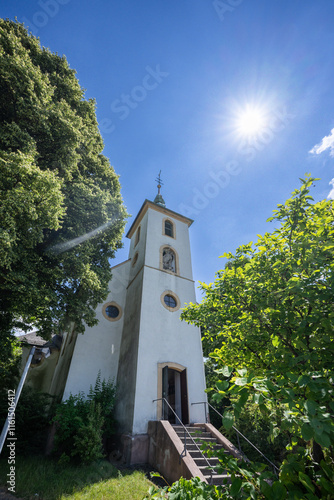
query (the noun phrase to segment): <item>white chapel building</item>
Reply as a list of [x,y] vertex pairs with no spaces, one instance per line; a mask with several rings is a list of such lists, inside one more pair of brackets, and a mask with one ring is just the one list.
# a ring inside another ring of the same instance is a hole
[[204,368],[200,329],[180,320],[181,309],[186,303],[195,302],[195,287],[192,272],[189,232],[192,220],[167,208],[159,190],[154,202],[145,200],[127,234],[131,241],[128,260],[113,268],[113,277],[109,286],[110,293],[105,303],[100,305],[96,312],[99,323],[77,337],[64,391],[63,399],[80,391],[87,393],[96,380],[99,370],[103,379],[113,379],[117,386],[116,418],[119,424],[119,433],[127,437],[131,442],[142,439],[146,434],[149,421],[162,418],[176,424],[180,421],[185,424],[205,421],[205,405],[196,403],[206,401]]

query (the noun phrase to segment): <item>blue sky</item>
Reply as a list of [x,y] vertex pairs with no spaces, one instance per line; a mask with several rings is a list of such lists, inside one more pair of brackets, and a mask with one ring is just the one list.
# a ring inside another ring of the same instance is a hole
[[[287,199],[306,172],[321,178],[312,193],[316,201],[327,197],[334,186],[329,184],[334,177],[334,6],[333,0],[166,0],[12,0],[0,5],[0,16],[24,22],[39,37],[43,46],[66,56],[71,67],[75,69],[80,83],[86,90],[86,98],[95,97],[97,105],[97,116],[105,145],[104,153],[120,176],[123,198],[129,213],[135,216],[146,198],[153,200],[156,193],[155,179],[161,169],[164,184],[162,191],[167,207],[195,219],[191,232],[194,280],[213,282],[215,272],[225,265],[220,256],[274,228],[266,220],[278,204]],[[248,109],[261,114],[262,125],[257,132],[240,132],[240,121]],[[114,263],[127,259],[128,244],[126,240]]]

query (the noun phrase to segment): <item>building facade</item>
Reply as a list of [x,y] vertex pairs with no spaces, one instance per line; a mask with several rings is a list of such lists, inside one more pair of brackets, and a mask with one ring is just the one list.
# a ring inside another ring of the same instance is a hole
[[62,399],[80,391],[88,393],[90,385],[94,385],[99,371],[102,378],[115,380],[117,386],[117,398],[116,417],[119,424],[119,433],[133,443],[144,442],[149,421],[163,418],[173,423],[205,422],[204,405],[195,403],[206,401],[204,367],[200,332],[199,328],[180,321],[181,308],[187,303],[195,301],[195,288],[192,273],[189,230],[192,220],[167,208],[159,192],[153,203],[146,199],[126,236],[131,240],[128,260],[113,268],[113,278],[109,285],[110,292],[106,302],[97,309],[98,326],[86,329],[85,333],[77,338]]

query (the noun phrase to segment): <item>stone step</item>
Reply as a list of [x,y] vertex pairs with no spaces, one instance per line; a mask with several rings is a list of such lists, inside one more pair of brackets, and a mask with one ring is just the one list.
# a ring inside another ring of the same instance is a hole
[[[186,431],[190,433],[191,435],[195,434],[206,433],[210,434],[205,428],[189,426],[185,426]],[[173,426],[174,429],[177,434],[184,433],[184,428],[181,426],[175,426],[177,425]]]
[[199,438],[196,436],[192,437],[188,437],[188,435],[185,439],[184,436],[179,436],[179,437],[184,444],[184,442],[188,443],[192,443],[194,442],[198,444],[208,443],[213,444],[217,444],[216,438],[208,437],[204,439]]
[[206,453],[202,450],[201,449],[201,443],[194,443],[190,442],[192,443],[187,443],[186,449],[190,452],[197,451],[201,451],[202,455],[204,453]]
[[[210,476],[212,472],[212,475],[219,475],[214,467],[209,466],[205,465],[207,466],[199,466],[199,468],[204,476]],[[225,475],[228,473],[226,471],[223,471],[223,473],[219,473]]]
[[[192,453],[194,451],[200,451],[202,455],[207,453],[206,450],[202,450],[201,447],[203,443],[194,443],[190,442],[192,443],[187,443],[186,450]],[[213,444],[210,448],[210,450],[215,451],[217,451],[221,449],[223,447],[219,444]]]
[[183,430],[180,430],[176,431],[177,435],[182,439],[186,435],[188,438],[190,433],[190,436],[195,439],[203,439],[203,440],[212,438],[211,437],[211,433],[207,432],[190,432],[188,435],[188,433],[185,434]]
[[196,458],[192,457],[194,460],[197,466],[208,466],[214,467],[218,465],[219,463],[219,462],[218,458],[206,458],[202,457]]
[[[194,449],[192,450],[187,447],[187,449],[192,458],[195,459],[203,458],[203,455],[206,456],[208,455],[205,452],[199,451],[196,449]],[[229,452],[226,450],[225,449],[224,454],[229,455]],[[215,457],[209,458],[211,459],[215,459],[219,460]],[[221,449],[219,448],[218,448],[216,449]]]
[[217,485],[222,485],[224,480],[227,479],[228,481],[230,480],[230,476],[227,474],[219,474],[215,475],[212,475],[212,477],[210,481],[210,476],[206,478],[206,479],[209,484]]
[[190,433],[203,432],[208,432],[205,427],[200,427],[188,426],[182,427],[184,426],[178,425],[180,426],[174,425],[173,424],[173,429],[177,432],[184,431],[184,428]]

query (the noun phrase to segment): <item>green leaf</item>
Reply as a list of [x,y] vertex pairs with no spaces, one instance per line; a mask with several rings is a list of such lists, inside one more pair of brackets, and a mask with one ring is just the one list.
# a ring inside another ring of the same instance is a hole
[[266,499],[271,500],[272,500],[272,489],[266,480],[260,479],[260,487],[261,491],[264,495]]
[[247,368],[238,368],[236,369],[240,376],[243,377],[247,374]]
[[229,382],[227,381],[217,381],[216,384],[217,389],[220,391],[225,391],[229,386]]
[[332,493],[333,489],[333,484],[322,476],[319,477],[319,481],[320,483],[322,488],[327,491],[327,492]]
[[281,341],[279,337],[278,336],[274,336],[272,339],[272,343],[274,347],[278,347],[280,345]]
[[238,477],[234,477],[232,480],[232,485],[230,491],[230,493],[232,497],[236,496],[239,492],[241,488],[242,484],[242,479]]
[[286,372],[286,375],[289,379],[291,381],[294,383],[298,380],[298,376],[296,374],[288,372],[287,374]]
[[305,401],[304,406],[306,410],[309,415],[314,416],[316,413],[319,407],[317,403],[314,401],[308,399],[308,400]]
[[262,404],[264,399],[262,394],[258,393],[255,393],[254,396],[253,401],[254,399],[254,403],[258,404]]
[[272,486],[272,494],[273,492],[272,500],[284,500],[286,497],[286,490],[282,483],[278,481],[275,481]]
[[304,387],[304,386],[308,385],[311,380],[311,378],[307,375],[301,375],[298,379],[298,381],[297,382],[300,387]]
[[314,436],[314,430],[309,424],[305,423],[304,423],[301,428],[301,433],[304,440],[307,441],[311,440]]
[[248,383],[248,379],[244,377],[242,378],[236,378],[234,382],[236,384],[234,385],[242,386],[246,385]]
[[319,419],[315,418],[311,418],[310,420],[310,424],[317,434],[321,434],[323,431],[323,424]]
[[329,479],[330,480],[334,483],[334,472],[333,468],[328,465],[324,460],[321,460],[320,463],[320,465],[323,470]]
[[246,392],[242,393],[238,401],[238,405],[239,403],[240,407],[243,407],[244,406],[248,399],[249,395],[248,391],[246,389]]
[[224,394],[219,393],[215,393],[214,395],[213,393],[212,400],[215,401],[217,403],[218,403],[224,398]]
[[315,441],[323,447],[325,448],[329,448],[331,445],[331,440],[329,435],[325,432],[323,432],[319,433],[315,432],[314,437]]
[[233,371],[233,367],[228,366],[224,366],[222,370],[222,374],[226,377],[230,377],[230,376]]
[[307,475],[302,472],[299,472],[298,476],[300,481],[308,491],[314,493],[315,491],[314,485],[313,485],[311,480]]
[[234,417],[233,412],[229,410],[225,410],[224,414],[223,415],[223,426],[228,430],[232,428],[234,424]]

